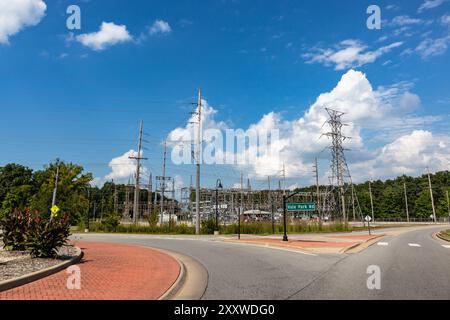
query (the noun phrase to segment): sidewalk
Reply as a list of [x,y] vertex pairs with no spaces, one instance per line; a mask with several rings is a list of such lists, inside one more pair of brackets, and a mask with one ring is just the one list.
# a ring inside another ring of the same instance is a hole
[[136,246],[104,243],[84,242],[77,241],[73,244],[83,249],[84,257],[79,265],[81,273],[81,290],[69,290],[66,285],[69,275],[65,270],[35,282],[0,293],[0,300],[113,300],[117,299],[124,300],[155,300],[162,296],[176,281],[180,272],[180,266],[175,259],[159,251]]

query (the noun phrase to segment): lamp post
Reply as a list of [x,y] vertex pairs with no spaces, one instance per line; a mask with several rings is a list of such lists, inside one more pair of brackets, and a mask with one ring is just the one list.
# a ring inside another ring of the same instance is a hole
[[220,230],[219,229],[218,224],[218,193],[219,189],[222,189],[223,187],[220,179],[217,179],[216,184],[216,191],[215,189],[216,195],[215,199],[216,204],[215,221],[216,227],[216,231]]

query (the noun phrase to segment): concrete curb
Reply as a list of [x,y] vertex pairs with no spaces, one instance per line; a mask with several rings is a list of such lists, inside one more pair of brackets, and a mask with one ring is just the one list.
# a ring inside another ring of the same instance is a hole
[[207,269],[199,262],[193,258],[173,251],[153,247],[143,246],[138,246],[140,247],[158,251],[162,253],[170,256],[176,260],[180,266],[180,271],[177,279],[167,291],[163,295],[158,298],[158,300],[200,300],[206,291],[209,275]]
[[377,242],[378,242],[380,238],[387,236],[383,234],[380,235],[377,235],[377,236],[371,239],[365,241],[361,243],[357,243],[353,245],[350,247],[344,249],[339,253],[356,253],[360,252],[365,249],[371,246]]
[[70,266],[79,262],[83,256],[83,252],[80,248],[75,246],[75,248],[77,251],[76,256],[68,260],[61,262],[61,263],[48,268],[43,269],[20,277],[0,282],[0,292],[8,290],[30,283],[46,277],[56,273]]
[[440,237],[440,232],[435,232],[437,233],[433,233],[433,235],[434,237],[443,241],[450,242],[450,240],[447,239],[442,237],[441,235]]
[[177,281],[162,298],[161,300],[200,300],[203,296],[207,288],[209,275],[207,269],[199,262],[195,259],[191,257],[171,251],[170,254],[183,266],[184,274],[179,276],[180,281]]

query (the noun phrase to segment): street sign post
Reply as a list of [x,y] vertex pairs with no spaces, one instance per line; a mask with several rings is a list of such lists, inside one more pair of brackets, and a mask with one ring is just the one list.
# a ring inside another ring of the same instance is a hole
[[316,211],[316,204],[314,203],[287,203],[286,206],[287,211],[292,212],[296,211],[311,212]]
[[372,219],[368,214],[365,218],[365,220],[368,224],[369,235],[371,235],[370,224],[370,222]]

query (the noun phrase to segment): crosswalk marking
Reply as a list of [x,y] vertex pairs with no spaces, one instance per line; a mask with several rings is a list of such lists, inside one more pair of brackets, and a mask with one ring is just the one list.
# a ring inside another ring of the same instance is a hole
[[382,246],[387,246],[390,244],[386,242],[378,242],[377,245]]
[[420,244],[412,243],[407,244],[411,247],[421,247],[421,245]]
[[442,245],[442,247],[449,249],[450,249],[450,245]]

